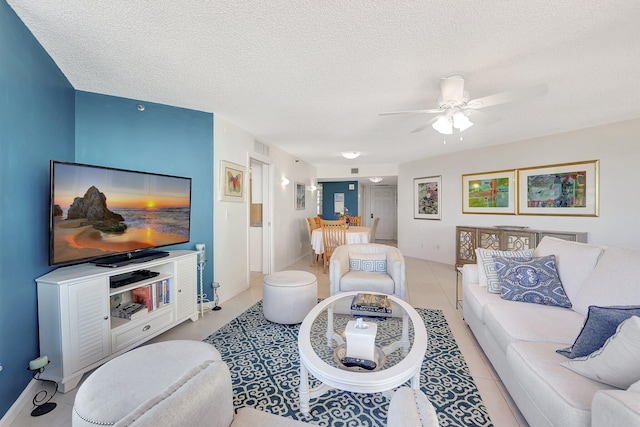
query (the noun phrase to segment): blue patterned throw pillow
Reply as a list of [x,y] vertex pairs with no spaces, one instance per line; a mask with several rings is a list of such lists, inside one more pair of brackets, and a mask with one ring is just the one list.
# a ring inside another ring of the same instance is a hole
[[506,300],[517,301],[570,308],[571,304],[562,286],[556,267],[555,254],[543,257],[530,259],[494,257],[496,269],[501,285],[501,297]]
[[640,316],[640,306],[617,306],[607,307],[589,306],[588,310],[588,314],[582,329],[577,338],[572,346],[567,348],[556,350],[556,352],[571,359],[578,357],[588,356],[603,346],[608,338],[612,336],[615,332],[620,323],[633,316]]
[[386,254],[370,254],[350,253],[349,264],[349,270],[372,272],[385,272],[386,274],[387,269]]

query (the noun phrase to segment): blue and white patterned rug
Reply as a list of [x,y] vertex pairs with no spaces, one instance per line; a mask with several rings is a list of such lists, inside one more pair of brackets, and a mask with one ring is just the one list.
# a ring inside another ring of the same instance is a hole
[[[317,399],[311,399],[311,415],[305,418],[300,414],[298,394],[299,380],[299,361],[297,343],[299,325],[280,325],[264,319],[261,301],[204,340],[217,348],[230,369],[234,391],[234,408],[250,407],[318,425],[335,427],[358,426],[385,426],[389,401],[380,393],[370,394],[354,393],[332,390]],[[421,372],[421,388],[437,410],[440,426],[492,426],[488,414],[442,311],[416,308],[427,326],[429,341]],[[310,374],[311,388],[318,384]],[[321,336],[317,339],[327,339]]]

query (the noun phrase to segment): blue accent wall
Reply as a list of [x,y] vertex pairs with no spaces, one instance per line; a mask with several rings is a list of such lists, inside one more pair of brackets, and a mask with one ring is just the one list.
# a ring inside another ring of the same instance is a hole
[[[322,182],[323,199],[323,218],[329,220],[337,219],[338,215],[335,214],[334,207],[334,193],[344,193],[345,197],[345,206],[348,210],[350,216],[358,216],[358,181],[344,181],[342,182]],[[354,190],[349,190],[349,184],[354,184]]]
[[[206,243],[207,259],[213,260],[213,114],[147,102],[77,91],[76,96],[76,162],[192,178],[191,236],[188,244],[169,246],[163,249],[195,249],[195,243]],[[212,301],[213,262],[206,264],[203,276],[204,290]],[[145,105],[144,111],[140,111],[135,107],[140,103]]]
[[31,373],[26,369],[30,360],[39,356],[38,342],[37,299],[35,278],[49,271],[48,258],[49,160],[53,158],[69,161],[74,160],[74,89],[53,61],[4,0],[0,0],[0,150],[0,262],[0,359],[3,369],[0,373],[0,417],[3,416],[31,380]]
[[[0,418],[4,416],[31,380],[31,373],[26,369],[30,360],[39,357],[36,278],[53,269],[48,264],[49,161],[53,159],[192,177],[192,218],[190,243],[171,247],[166,249],[194,249],[195,243],[206,243],[207,258],[213,260],[213,132],[214,120],[212,114],[145,102],[145,112],[140,112],[135,108],[138,101],[84,92],[76,92],[58,67],[4,0],[0,0],[0,294],[0,363],[4,369],[0,372]],[[205,292],[212,295],[213,266],[209,262],[204,271]]]

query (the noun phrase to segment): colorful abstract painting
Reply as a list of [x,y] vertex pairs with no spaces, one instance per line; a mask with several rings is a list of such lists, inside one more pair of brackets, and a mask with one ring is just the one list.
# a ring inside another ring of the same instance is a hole
[[599,160],[586,161],[518,169],[518,214],[525,215],[552,215],[575,216],[599,216]]
[[586,194],[587,172],[583,170],[570,172],[538,175],[527,176],[527,207],[586,207]]
[[498,214],[515,214],[515,197],[516,189],[515,170],[498,171],[470,174],[466,174],[462,176],[463,213]]
[[493,179],[485,179],[469,181],[468,188],[469,206],[477,208],[492,208],[503,207],[505,208],[509,206],[509,202],[510,178],[495,178]]

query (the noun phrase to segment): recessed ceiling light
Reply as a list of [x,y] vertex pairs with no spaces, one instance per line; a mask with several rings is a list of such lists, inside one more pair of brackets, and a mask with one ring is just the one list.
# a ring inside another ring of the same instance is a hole
[[340,154],[344,157],[348,159],[354,159],[360,156],[361,153],[356,151],[350,151],[348,152],[343,152]]

